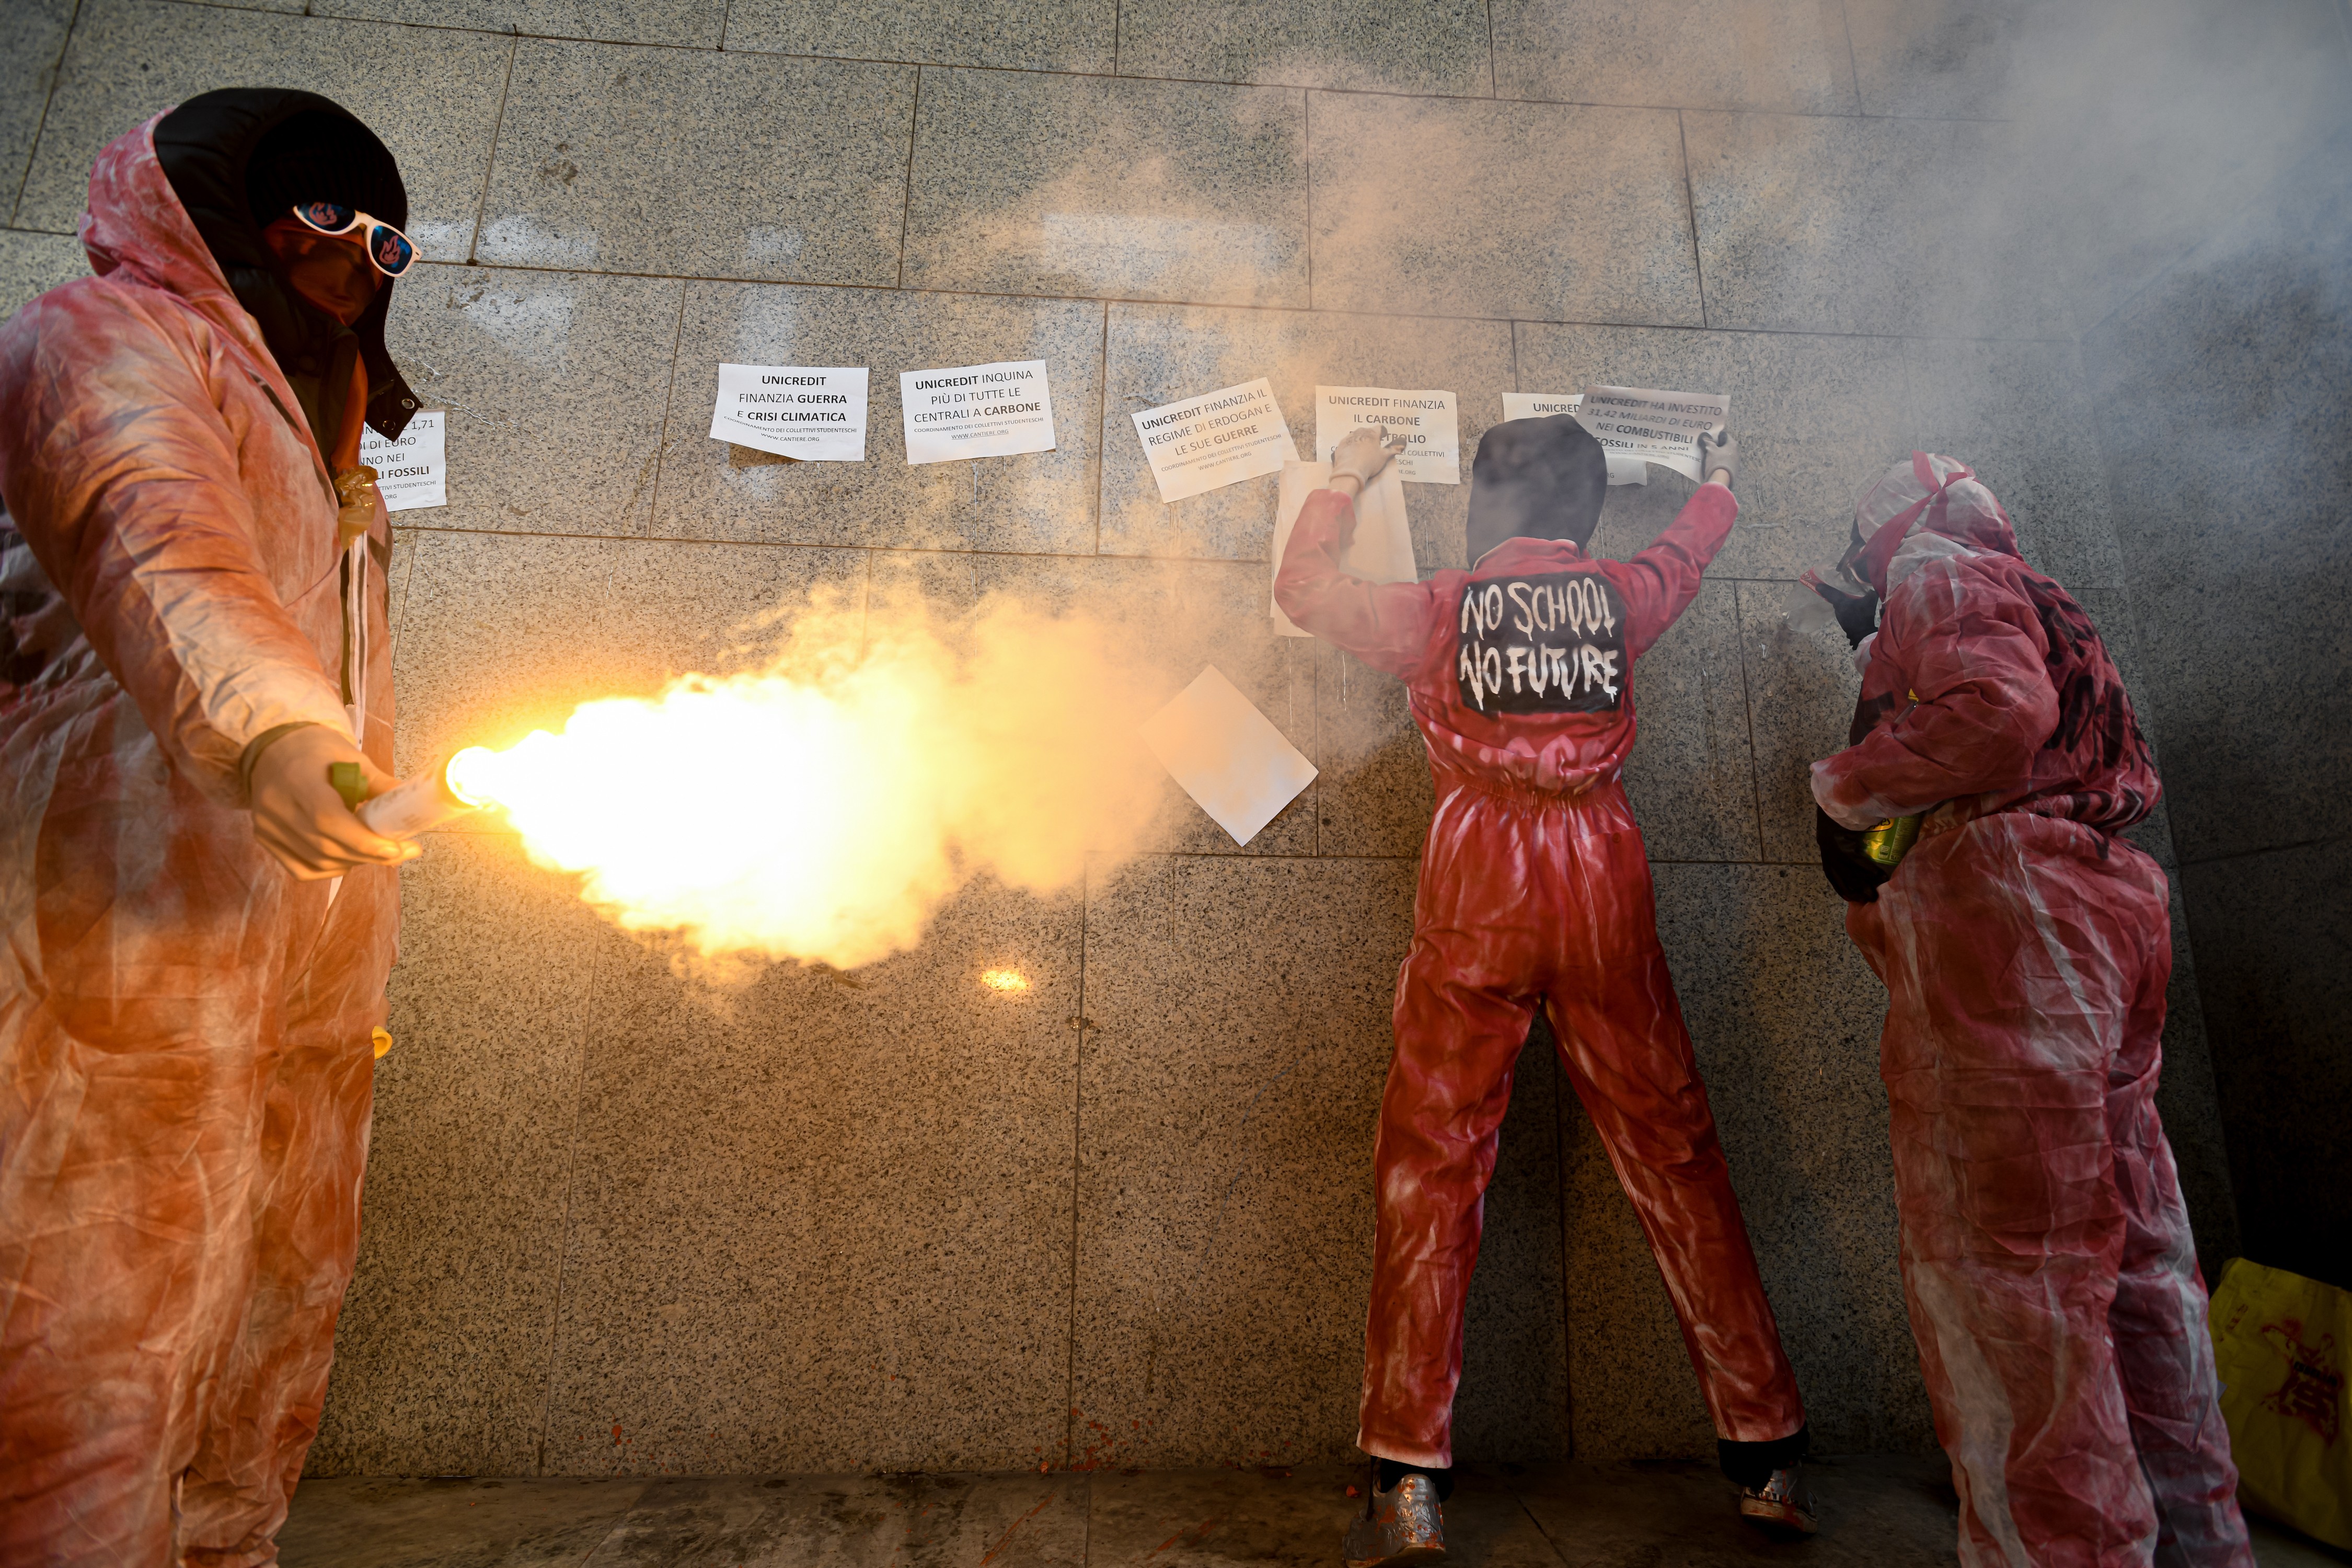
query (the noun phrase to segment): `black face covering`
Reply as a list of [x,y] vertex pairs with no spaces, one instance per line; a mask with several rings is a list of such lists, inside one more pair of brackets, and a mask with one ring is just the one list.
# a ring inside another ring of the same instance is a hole
[[1466,532],[1471,563],[1507,539],[1518,537],[1570,541],[1583,547],[1597,526],[1606,497],[1607,464],[1601,444],[1570,415],[1508,421],[1487,429],[1474,460]]
[[321,453],[331,453],[342,425],[354,357],[364,358],[370,390],[365,422],[387,437],[397,437],[415,410],[415,396],[391,360],[383,337],[394,281],[382,278],[372,303],[350,328],[303,299],[291,286],[262,237],[262,229],[301,200],[328,200],[354,206],[398,227],[408,220],[404,189],[393,156],[366,127],[327,98],[297,89],[230,88],[193,98],[159,121],[152,135],[163,171],[242,306],[258,321],[266,342],[296,392]]

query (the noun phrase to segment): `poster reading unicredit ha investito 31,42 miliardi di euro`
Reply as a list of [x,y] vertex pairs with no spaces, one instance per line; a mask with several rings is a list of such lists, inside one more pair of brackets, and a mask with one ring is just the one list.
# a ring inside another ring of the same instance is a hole
[[1702,433],[1721,434],[1728,421],[1728,395],[1701,394],[1588,384],[1575,415],[1612,458],[1632,458],[1668,468],[1696,482],[1701,479],[1696,437]]

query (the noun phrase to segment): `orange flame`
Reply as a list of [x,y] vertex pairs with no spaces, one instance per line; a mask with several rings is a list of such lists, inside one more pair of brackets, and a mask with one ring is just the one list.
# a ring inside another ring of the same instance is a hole
[[452,760],[448,782],[459,795],[501,806],[535,861],[581,877],[581,895],[625,929],[679,937],[694,956],[720,961],[797,959],[851,968],[915,946],[937,907],[979,874],[1045,895],[1075,884],[1091,850],[1121,857],[1137,847],[1160,800],[1159,771],[1133,735],[1137,675],[1111,627],[1084,616],[1051,616],[1008,600],[988,600],[967,624],[945,626],[918,600],[890,600],[870,615],[821,598],[794,617],[782,647],[764,668],[730,676],[687,675],[655,697],[601,700],[578,706],[560,734],[540,731],[501,752],[473,747]]

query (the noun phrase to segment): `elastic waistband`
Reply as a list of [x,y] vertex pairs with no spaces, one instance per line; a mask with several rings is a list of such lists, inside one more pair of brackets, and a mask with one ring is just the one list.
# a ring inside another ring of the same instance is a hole
[[1596,781],[1576,792],[1546,791],[1504,782],[1463,771],[1446,770],[1434,772],[1440,800],[1460,789],[1466,789],[1522,809],[1582,811],[1615,805],[1630,810],[1620,777]]

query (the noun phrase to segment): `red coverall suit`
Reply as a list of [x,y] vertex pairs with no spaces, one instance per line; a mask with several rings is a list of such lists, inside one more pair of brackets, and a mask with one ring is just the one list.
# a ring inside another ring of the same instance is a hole
[[1881,1062],[1890,1104],[1906,1300],[1937,1426],[1961,1500],[1959,1560],[1973,1565],[2250,1564],[2189,1226],[2154,1101],[2170,952],[2166,877],[2149,857],[2114,835],[2147,816],[2161,787],[2117,674],[2088,617],[2055,583],[2026,565],[2000,503],[1955,459],[1919,453],[1890,472],[1863,502],[1864,570],[1885,602],[1867,654],[1860,743],[1814,765],[1814,795],[1847,827],[1926,812],[1919,840],[1871,903],[1849,904],[1849,931],[1889,990]]
[[1394,1011],[1395,1047],[1376,1141],[1377,1236],[1359,1445],[1375,1457],[1440,1468],[1451,1466],[1452,1410],[1462,1363],[1463,1313],[1514,1069],[1538,1004],[1547,1006],[1567,1075],[1591,1118],[1653,1248],[1718,1436],[1738,1443],[1782,1440],[1804,1426],[1802,1406],[1766,1299],[1655,929],[1651,872],[1619,775],[1635,735],[1632,665],[1688,605],[1738,511],[1727,488],[1705,485],[1656,542],[1627,563],[1590,558],[1573,542],[1517,537],[1488,552],[1470,572],[1444,571],[1425,583],[1372,585],[1339,567],[1356,524],[1352,501],[1330,489],[1310,496],[1295,525],[1276,580],[1276,599],[1297,625],[1406,681],[1434,775],[1436,803],[1421,867],[1412,943],[1401,969]]
[[[0,1563],[74,1564],[274,1563],[273,1543],[325,1397],[332,1327],[354,1261],[373,1052],[396,936],[397,874],[373,867],[331,883],[296,881],[257,844],[241,804],[237,764],[247,741],[288,721],[352,729],[338,669],[348,650],[338,592],[338,505],[292,390],[159,168],[151,122],[105,148],[95,165],[82,237],[98,275],[50,290],[0,328],[0,484],[16,532],[0,531],[7,635],[0,679],[0,853],[5,853],[5,942],[0,963]],[[393,710],[380,574],[358,594],[364,749],[389,770]],[[390,534],[380,506],[362,556],[382,563]]]

